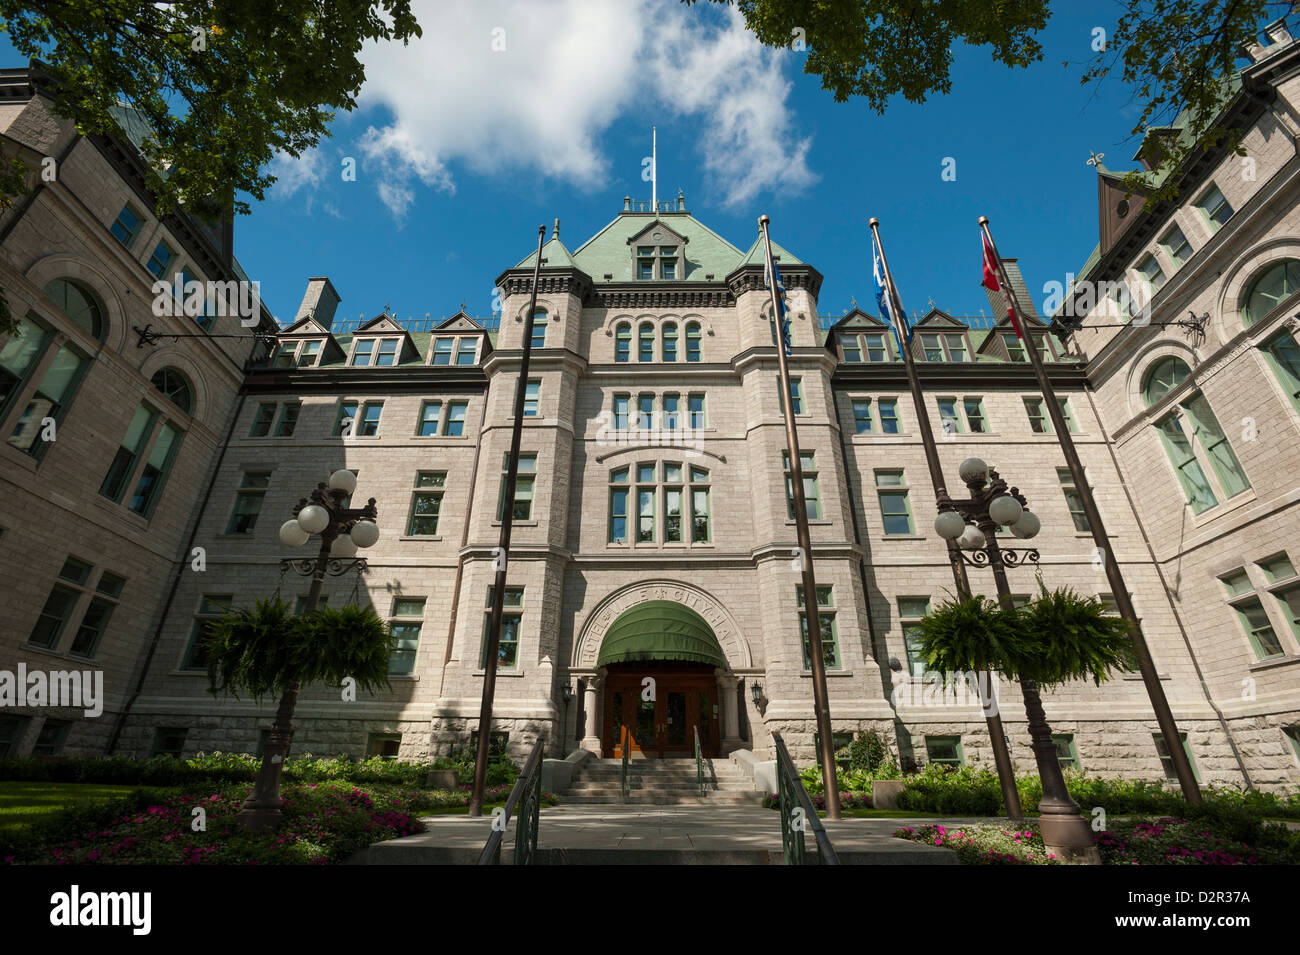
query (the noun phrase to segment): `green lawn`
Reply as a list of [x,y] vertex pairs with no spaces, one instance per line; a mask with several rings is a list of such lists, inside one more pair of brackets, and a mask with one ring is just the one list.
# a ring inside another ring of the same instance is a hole
[[45,821],[72,804],[113,799],[128,794],[139,786],[116,784],[29,782],[0,782],[0,831]]

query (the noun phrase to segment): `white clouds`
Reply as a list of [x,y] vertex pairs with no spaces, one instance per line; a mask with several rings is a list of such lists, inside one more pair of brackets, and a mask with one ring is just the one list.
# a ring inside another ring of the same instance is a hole
[[315,149],[305,152],[296,159],[283,152],[277,153],[267,171],[278,180],[270,187],[269,194],[274,199],[288,199],[305,186],[315,187],[322,180],[324,172],[324,161],[319,151]]
[[632,114],[649,126],[657,116],[679,116],[701,126],[699,153],[713,194],[730,206],[747,202],[764,189],[799,189],[816,180],[806,163],[810,141],[794,133],[787,105],[790,86],[780,71],[789,54],[763,50],[734,10],[721,19],[667,0],[497,0],[451,5],[417,1],[414,8],[425,35],[406,47],[391,43],[368,48],[363,55],[368,76],[360,98],[363,110],[384,109],[392,118],[386,125],[371,124],[361,136],[360,150],[367,163],[365,179],[378,180],[379,197],[400,221],[417,197],[416,184],[454,193],[452,163],[483,175],[535,172],[594,190],[606,187],[612,171],[599,139],[616,120]]

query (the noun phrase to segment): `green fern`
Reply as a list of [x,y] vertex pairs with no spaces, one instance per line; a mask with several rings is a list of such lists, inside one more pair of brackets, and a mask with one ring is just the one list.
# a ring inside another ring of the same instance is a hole
[[1099,684],[1108,679],[1114,671],[1131,671],[1137,668],[1130,624],[1123,619],[1107,612],[1106,605],[1095,597],[1081,595],[1067,586],[1049,592],[1040,580],[1040,594],[1018,613],[1032,647],[1032,653],[1016,665],[1017,673],[1046,686],[1088,678]]

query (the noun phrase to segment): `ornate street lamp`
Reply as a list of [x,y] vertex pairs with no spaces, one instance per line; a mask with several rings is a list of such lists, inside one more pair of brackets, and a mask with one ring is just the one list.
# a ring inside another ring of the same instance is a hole
[[[285,522],[279,529],[279,539],[285,545],[295,547],[305,545],[312,534],[320,534],[321,545],[316,558],[282,559],[280,563],[282,573],[292,569],[300,575],[313,577],[303,614],[311,614],[317,607],[325,575],[338,576],[353,570],[364,570],[366,559],[356,557],[357,550],[375,545],[379,536],[375,498],[370,498],[364,508],[347,508],[342,504],[356,489],[356,475],[344,468],[330,474],[328,484],[320,482],[309,498],[301,498],[294,510],[295,518]],[[300,686],[295,682],[282,693],[254,789],[243,805],[237,819],[244,828],[259,831],[274,826],[280,820],[283,801],[279,794],[282,767],[289,750],[293,732],[292,717]]]
[[[941,492],[937,498],[939,513],[934,526],[940,537],[958,542],[953,558],[977,567],[988,566],[993,572],[1000,604],[1009,610],[1013,605],[1005,567],[1039,563],[1038,549],[1001,548],[996,539],[999,526],[1006,526],[1017,539],[1032,539],[1042,527],[1038,518],[1027,509],[1027,499],[979,458],[968,458],[959,465],[959,474],[971,494],[968,500],[954,500]],[[1027,720],[1042,787],[1042,797],[1039,804],[1040,830],[1045,845],[1065,861],[1100,863],[1087,822],[1068,792],[1037,684],[1034,680],[1020,679]]]

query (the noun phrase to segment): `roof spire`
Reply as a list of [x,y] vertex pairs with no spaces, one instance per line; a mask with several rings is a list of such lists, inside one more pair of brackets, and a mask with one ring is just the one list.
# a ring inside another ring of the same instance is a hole
[[552,239],[559,239],[559,234],[560,220],[558,217],[554,219],[554,226],[553,230]]
[[1090,157],[1085,164],[1097,167],[1098,171],[1104,171],[1105,168],[1101,161],[1104,159],[1104,153],[1097,153],[1090,151]]

